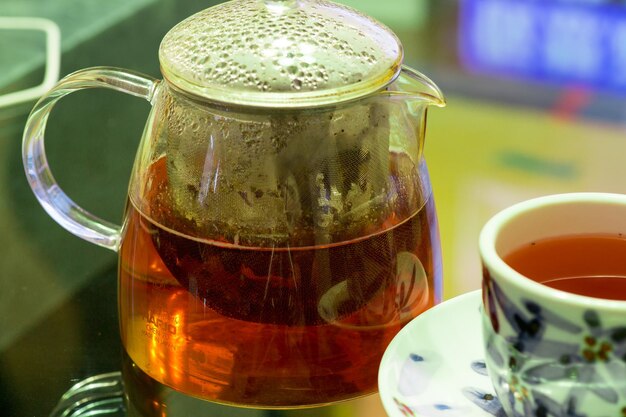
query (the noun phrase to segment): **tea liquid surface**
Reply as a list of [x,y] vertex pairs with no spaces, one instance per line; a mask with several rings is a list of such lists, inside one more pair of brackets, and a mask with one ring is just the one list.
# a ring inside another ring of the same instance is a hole
[[386,347],[404,324],[435,303],[440,279],[438,236],[433,202],[429,199],[421,210],[407,219],[365,237],[326,246],[295,248],[284,247],[264,248],[241,247],[189,237],[160,226],[141,213],[131,201],[127,208],[125,234],[120,252],[119,283],[121,332],[123,343],[132,360],[148,375],[166,385],[190,395],[225,403],[243,404],[256,407],[293,407],[328,403],[374,392],[377,386],[378,365]]
[[620,235],[598,234],[564,236],[539,240],[516,250],[504,257],[506,263],[523,275],[547,286],[571,293],[598,298],[618,300],[626,300],[626,238]]

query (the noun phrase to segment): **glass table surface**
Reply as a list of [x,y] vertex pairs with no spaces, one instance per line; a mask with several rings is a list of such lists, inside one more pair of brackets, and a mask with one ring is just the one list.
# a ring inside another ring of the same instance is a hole
[[[517,201],[551,193],[581,191],[625,192],[626,116],[626,55],[623,46],[626,8],[622,2],[611,1],[429,0],[392,0],[394,7],[382,7],[379,0],[344,0],[380,19],[397,33],[405,48],[405,62],[430,76],[444,90],[449,106],[430,111],[425,149],[438,212],[444,259],[444,299],[479,288],[481,272],[476,245],[481,226],[492,214]],[[117,255],[79,240],[60,228],[37,203],[24,176],[21,157],[21,134],[32,102],[0,109],[0,416],[29,417],[96,415],[128,416],[334,416],[385,417],[379,396],[374,395],[324,408],[280,411],[233,408],[192,400],[147,380],[125,356],[117,330]],[[47,132],[46,150],[56,179],[71,197],[88,210],[112,221],[120,221],[134,154],[150,107],[145,102],[104,91],[86,91],[71,95],[56,107]],[[3,0],[0,4],[0,17],[45,17],[57,23],[61,30],[61,76],[91,66],[106,65],[124,67],[159,77],[157,52],[160,39],[177,21],[215,3],[190,0],[126,0],[103,2],[92,0]],[[45,50],[41,35],[0,30],[0,95],[39,83],[44,73]]]

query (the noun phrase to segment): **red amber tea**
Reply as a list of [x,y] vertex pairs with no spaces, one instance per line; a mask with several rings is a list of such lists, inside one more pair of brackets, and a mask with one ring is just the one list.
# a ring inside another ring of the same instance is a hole
[[246,247],[195,238],[163,227],[145,215],[130,201],[127,208],[125,234],[120,252],[119,292],[121,336],[130,358],[150,377],[181,392],[213,401],[259,407],[293,407],[328,403],[374,392],[377,386],[378,365],[387,346],[403,325],[436,302],[440,289],[439,242],[433,201],[429,199],[417,213],[364,236],[322,246],[294,247]]
[[512,252],[503,258],[506,263],[523,275],[547,286],[571,293],[598,298],[618,300],[626,300],[626,237],[621,235],[599,234],[585,234],[550,238],[535,241]]

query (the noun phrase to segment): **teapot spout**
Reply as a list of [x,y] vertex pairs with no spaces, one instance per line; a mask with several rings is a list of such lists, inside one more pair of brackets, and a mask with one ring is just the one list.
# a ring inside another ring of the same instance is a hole
[[382,93],[386,95],[404,98],[404,99],[419,102],[424,102],[421,104],[433,105],[440,107],[446,107],[446,102],[445,97],[439,88],[430,78],[418,71],[404,65],[398,77],[394,82],[392,88]]

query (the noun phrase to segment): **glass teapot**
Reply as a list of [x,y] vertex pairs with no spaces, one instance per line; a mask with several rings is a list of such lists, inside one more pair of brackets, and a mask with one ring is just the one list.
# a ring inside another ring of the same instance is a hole
[[[438,229],[430,182],[422,152],[428,105],[445,106],[440,89],[425,76],[402,65],[403,53],[399,40],[388,28],[348,7],[321,0],[235,0],[209,8],[179,23],[164,36],[159,52],[163,81],[116,68],[89,68],[67,76],[37,103],[26,124],[23,146],[25,170],[32,189],[48,214],[73,234],[119,253],[119,315],[122,344],[135,364],[154,379],[184,393],[209,400],[253,407],[294,407],[327,404],[376,391],[378,364],[388,343],[407,322],[440,300],[442,280]],[[58,100],[73,91],[97,87],[109,88],[147,99],[152,106],[134,163],[122,227],[101,219],[78,207],[57,185],[49,169],[44,151],[44,132],[49,113]]]

